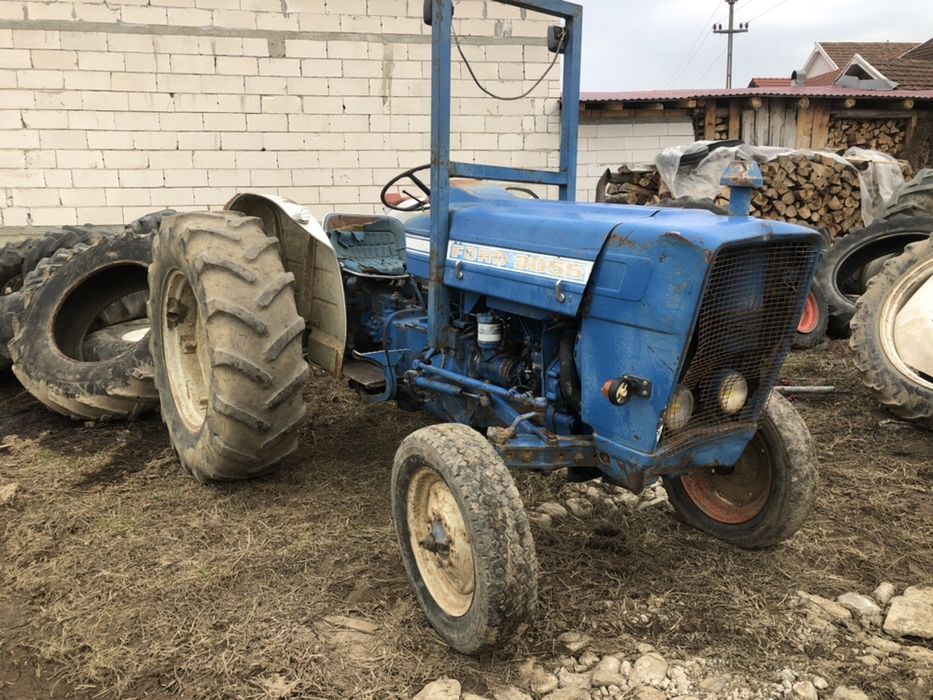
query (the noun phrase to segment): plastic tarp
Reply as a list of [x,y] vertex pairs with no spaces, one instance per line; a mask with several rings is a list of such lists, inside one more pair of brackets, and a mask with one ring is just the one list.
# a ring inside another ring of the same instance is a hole
[[[841,156],[835,153],[778,147],[753,146],[746,144],[717,146],[715,141],[701,141],[693,144],[667,147],[656,156],[656,166],[663,181],[674,197],[710,198],[715,199],[724,189],[720,184],[721,177],[730,163],[737,159],[764,163],[785,155],[823,156],[854,168],[859,175],[862,219],[865,225],[871,224],[893,198],[896,191],[904,182],[903,174],[897,160],[881,152],[852,147]],[[855,167],[854,161],[863,167]]]

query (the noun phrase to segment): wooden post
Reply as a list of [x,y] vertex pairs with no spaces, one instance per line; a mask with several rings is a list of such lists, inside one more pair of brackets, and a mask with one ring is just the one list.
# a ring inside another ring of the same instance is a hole
[[738,99],[736,98],[730,98],[729,105],[729,117],[728,138],[731,140],[739,139],[741,134],[741,111]]
[[704,131],[704,140],[715,140],[716,110],[716,104],[715,100],[709,100],[705,108]]
[[830,116],[829,105],[825,102],[819,102],[814,106],[813,121],[813,125],[811,135],[811,148],[815,150],[820,150],[826,147],[828,139]]
[[797,119],[796,140],[795,147],[799,149],[808,149],[812,147],[812,135],[814,116],[814,110],[808,100],[806,106],[801,105],[797,111]]

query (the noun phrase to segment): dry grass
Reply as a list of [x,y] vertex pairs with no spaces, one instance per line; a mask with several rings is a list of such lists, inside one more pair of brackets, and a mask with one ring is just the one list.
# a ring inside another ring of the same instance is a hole
[[[79,695],[128,698],[167,694],[194,697],[266,698],[289,693],[312,698],[407,697],[425,682],[449,674],[477,693],[508,680],[522,657],[554,657],[556,635],[570,629],[592,633],[600,650],[629,652],[635,641],[649,641],[674,656],[706,655],[750,676],[764,678],[787,665],[900,698],[915,672],[897,667],[884,677],[854,661],[854,651],[837,640],[805,634],[803,614],[790,603],[798,588],[832,597],[846,590],[870,591],[883,579],[903,586],[933,579],[933,445],[929,433],[892,421],[860,387],[843,343],[792,358],[784,374],[801,384],[831,380],[843,391],[833,397],[797,402],[817,442],[823,479],[816,511],[798,538],[769,552],[737,551],[683,527],[665,508],[599,513],[585,521],[569,520],[535,535],[541,567],[541,613],[530,636],[493,658],[467,659],[449,651],[432,634],[413,599],[398,557],[388,506],[391,458],[400,439],[427,421],[389,406],[362,406],[335,381],[318,376],[309,386],[310,413],[300,453],[282,473],[258,482],[200,487],[176,466],[158,417],[127,425],[81,426],[47,413],[9,379],[0,388],[0,432],[9,448],[0,455],[0,483],[16,480],[22,487],[13,503],[0,509],[0,616],[0,650],[52,674]],[[323,619],[331,614],[361,617],[379,626],[374,636],[337,639]],[[519,474],[518,483],[529,506],[555,497],[558,479]],[[16,627],[3,618],[5,608],[21,611]]]

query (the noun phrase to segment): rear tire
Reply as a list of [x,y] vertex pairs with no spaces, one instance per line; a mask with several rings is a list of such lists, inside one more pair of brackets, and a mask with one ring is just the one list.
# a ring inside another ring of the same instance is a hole
[[403,562],[418,601],[432,626],[446,643],[463,654],[477,654],[490,649],[521,633],[534,613],[537,602],[537,562],[529,524],[520,497],[506,466],[482,435],[465,425],[444,424],[425,427],[406,437],[396,453],[392,475],[392,509]]
[[933,274],[933,241],[919,241],[908,246],[901,255],[888,261],[879,273],[871,280],[865,293],[859,300],[856,312],[851,321],[852,335],[849,343],[855,354],[855,364],[861,370],[863,383],[875,392],[880,402],[896,415],[904,419],[917,421],[933,430],[933,377],[927,376],[911,367],[899,356],[894,340],[894,317],[916,288]]
[[714,468],[698,468],[681,477],[664,477],[663,482],[673,508],[686,524],[738,547],[756,549],[774,545],[792,536],[803,524],[812,508],[818,480],[817,466],[809,431],[797,412],[785,398],[775,392],[769,397],[761,417],[758,431],[730,474]]
[[301,392],[309,371],[302,355],[301,339],[306,325],[297,312],[293,292],[294,276],[284,271],[276,238],[267,236],[259,219],[234,212],[184,213],[165,219],[153,245],[153,262],[149,271],[149,297],[150,339],[163,418],[182,465],[199,480],[231,480],[249,478],[273,471],[298,446],[298,430],[306,412]]
[[817,347],[825,340],[829,317],[825,295],[819,284],[814,282],[808,295],[801,318],[796,331],[791,340],[791,347],[796,350],[807,350]]

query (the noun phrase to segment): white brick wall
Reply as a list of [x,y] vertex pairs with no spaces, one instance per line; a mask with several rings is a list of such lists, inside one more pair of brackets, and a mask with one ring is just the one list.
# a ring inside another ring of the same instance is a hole
[[[120,223],[156,208],[194,209],[220,206],[239,189],[273,191],[309,205],[321,217],[330,210],[373,211],[382,184],[399,170],[428,161],[430,90],[430,30],[421,23],[422,0],[128,0],[40,1],[0,0],[0,225],[52,225],[83,222]],[[483,98],[456,57],[453,69],[455,158],[524,167],[554,165],[558,126],[559,66],[528,100],[511,103]],[[457,6],[457,30],[466,37],[464,49],[483,79],[505,94],[515,94],[545,69],[550,58],[543,45],[548,18],[482,0],[461,0]]]
[[642,118],[637,120],[630,118],[604,119],[583,121],[580,128],[578,163],[578,201],[593,201],[595,197],[595,185],[607,168],[615,170],[621,165],[653,163],[658,152],[666,146],[692,143],[694,139],[693,125],[689,118]]

